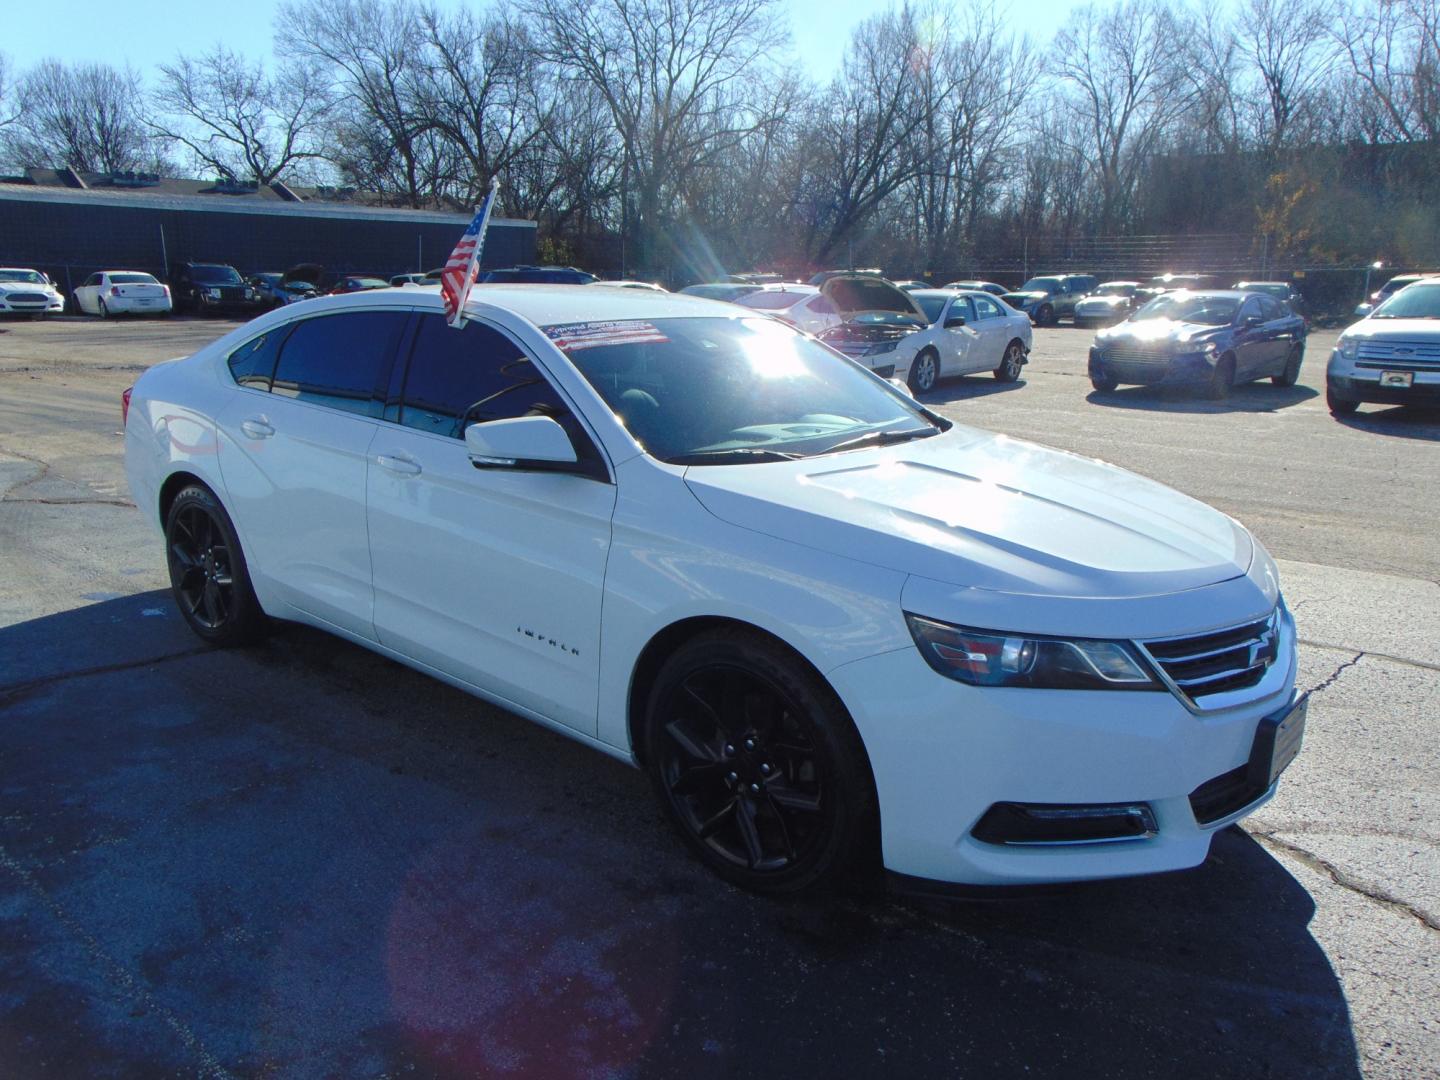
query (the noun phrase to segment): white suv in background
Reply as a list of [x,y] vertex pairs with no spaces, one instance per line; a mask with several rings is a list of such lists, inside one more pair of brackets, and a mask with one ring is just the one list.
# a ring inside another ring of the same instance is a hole
[[1392,294],[1371,313],[1342,333],[1327,365],[1327,405],[1337,417],[1355,413],[1361,403],[1435,406],[1440,403],[1440,277],[1421,278]]

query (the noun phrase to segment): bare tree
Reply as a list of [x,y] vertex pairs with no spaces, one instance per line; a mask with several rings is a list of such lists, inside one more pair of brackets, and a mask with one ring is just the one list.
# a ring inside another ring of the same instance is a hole
[[635,240],[635,259],[643,270],[657,269],[661,229],[676,210],[678,196],[696,170],[704,168],[738,140],[763,127],[772,118],[763,77],[768,58],[786,40],[775,11],[775,0],[524,0],[543,57],[593,86],[605,103],[622,146],[622,213]]
[[1235,35],[1241,54],[1259,82],[1261,110],[1255,121],[1257,141],[1272,158],[1281,149],[1296,139],[1296,128],[1315,121],[1315,109],[1332,69],[1335,53],[1330,31],[1330,7],[1324,0],[1247,0],[1238,12]]
[[13,75],[8,56],[0,52],[0,132],[12,124],[18,117],[18,111],[13,100]]
[[153,131],[188,148],[196,164],[214,170],[224,176],[268,184],[290,172],[298,163],[321,156],[315,137],[331,106],[328,86],[309,68],[290,63],[272,78],[261,65],[219,45],[198,59],[180,55],[174,63],[160,65],[160,84],[153,99],[161,112],[170,114],[170,122],[151,121]]
[[1440,0],[1389,0],[1376,4],[1363,4],[1341,14],[1335,36],[1367,99],[1364,106],[1372,113],[1375,141],[1419,142],[1440,139]]
[[19,82],[16,94],[18,116],[6,132],[11,154],[21,166],[56,167],[66,165],[81,171],[102,172],[130,171],[154,166],[156,158],[155,148],[141,116],[143,95],[135,72],[102,64],[66,65],[56,60],[45,60],[29,70]]
[[1051,46],[1050,65],[1078,136],[1071,144],[1086,155],[1095,178],[1100,201],[1097,226],[1101,232],[1112,232],[1124,222],[1140,171],[1193,97],[1179,43],[1188,37],[1180,16],[1160,0],[1125,0],[1102,12],[1089,6],[1076,9]]

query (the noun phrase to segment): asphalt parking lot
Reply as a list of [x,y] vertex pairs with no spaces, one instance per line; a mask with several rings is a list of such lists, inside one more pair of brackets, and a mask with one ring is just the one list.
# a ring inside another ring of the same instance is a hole
[[727,888],[691,862],[668,831],[641,774],[372,654],[304,628],[286,628],[255,649],[221,654],[199,647],[170,606],[159,540],[130,502],[121,467],[119,395],[144,367],[213,339],[228,323],[59,321],[0,323],[0,1078],[221,1076],[806,1077],[1440,1077],[1440,723],[1440,414],[1372,407],[1341,423],[1323,407],[1323,365],[1336,332],[1315,332],[1296,388],[1242,387],[1224,404],[1134,388],[1094,394],[1084,374],[1089,332],[1043,329],[1021,384],[974,377],[940,385],[928,400],[954,419],[1119,463],[1216,505],[1249,525],[1277,558],[1302,639],[1300,684],[1313,690],[1306,746],[1271,805],[1217,838],[1210,861],[1194,871],[991,902],[917,904],[878,896],[777,904]]

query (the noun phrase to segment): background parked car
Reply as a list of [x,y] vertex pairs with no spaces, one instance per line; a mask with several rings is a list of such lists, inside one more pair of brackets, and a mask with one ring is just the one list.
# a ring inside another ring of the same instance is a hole
[[272,308],[320,295],[313,284],[303,281],[287,280],[284,274],[277,272],[262,272],[251,276],[248,281],[268,307]]
[[595,275],[573,267],[520,265],[513,267],[482,272],[476,280],[485,283],[587,284],[597,280]]
[[40,318],[47,314],[63,312],[64,300],[55,284],[47,275],[30,268],[0,268],[0,314],[27,314],[34,318]]
[[947,290],[976,291],[983,291],[996,296],[1002,297],[1010,291],[1003,286],[993,282],[981,280],[961,280],[948,283],[942,287]]
[[774,284],[765,286],[735,299],[735,303],[764,312],[809,333],[817,333],[842,322],[834,306],[815,286],[799,284]]
[[1342,333],[1327,366],[1327,403],[1334,416],[1352,415],[1361,403],[1440,406],[1440,277],[1421,278],[1393,294],[1371,314]]
[[92,274],[74,292],[77,309],[82,313],[96,315],[102,318],[123,314],[169,315],[172,310],[171,290],[149,273],[138,271],[108,270]]
[[1272,281],[1242,281],[1236,283],[1231,287],[1237,290],[1266,293],[1286,303],[1298,314],[1303,314],[1304,297],[1292,283]]
[[1098,285],[1098,278],[1089,274],[1048,274],[1031,278],[1015,291],[1004,294],[1003,299],[1012,307],[1025,312],[1037,326],[1055,325],[1062,317],[1073,315],[1076,303]]
[[406,285],[433,285],[437,279],[431,278],[425,273],[405,273],[392,276],[388,279],[391,287],[402,287]]
[[1368,301],[1357,306],[1353,312],[1354,316],[1363,318],[1370,314],[1398,291],[1428,276],[1420,274],[1395,275],[1379,289],[1371,295]]
[[1074,310],[1074,322],[1077,327],[1112,325],[1125,319],[1151,297],[1142,295],[1140,282],[1132,281],[1112,281],[1101,284],[1089,295],[1077,303]]
[[1121,383],[1148,385],[1187,385],[1202,388],[1213,398],[1226,398],[1233,386],[1267,376],[1279,386],[1292,386],[1298,377],[1306,339],[1306,322],[1275,298],[1263,293],[1176,290],[1153,299],[1121,325],[1098,332],[1090,352],[1089,375],[1095,390],[1112,391]]
[[909,292],[930,288],[929,284],[923,281],[910,279],[893,282],[897,287]]
[[659,292],[669,292],[664,287],[656,283],[637,280],[630,280],[597,280],[589,283],[593,285],[647,290]]
[[681,294],[732,302],[761,288],[760,284],[732,282],[714,282],[691,285],[680,290]]
[[237,270],[228,264],[187,261],[172,265],[170,287],[175,310],[194,313],[225,313],[247,315],[259,314],[268,306],[253,287],[247,284]]
[[925,324],[916,334],[905,339],[903,347],[915,357],[908,366],[907,383],[915,393],[928,392],[941,378],[989,371],[1003,382],[1017,381],[1032,345],[1031,320],[984,291],[924,290],[909,294],[924,312]]
[[335,285],[328,291],[328,295],[340,295],[390,287],[389,281],[381,277],[370,275],[343,275]]

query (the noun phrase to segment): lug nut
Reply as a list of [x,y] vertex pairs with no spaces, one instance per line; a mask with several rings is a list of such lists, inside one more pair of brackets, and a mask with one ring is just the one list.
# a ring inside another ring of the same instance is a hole
[[735,752],[735,748],[733,744],[729,744],[727,743],[724,748],[724,753],[728,756],[733,756]]
[[733,784],[738,780],[738,774],[733,771],[727,774],[727,781]]
[[750,790],[754,793],[758,793],[761,789],[760,784],[756,783],[752,783],[750,786]]
[[773,769],[769,763],[762,763],[760,766],[760,771],[762,774],[769,775]]
[[745,749],[753,751],[756,746],[755,740],[752,738],[747,738],[744,742]]

